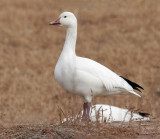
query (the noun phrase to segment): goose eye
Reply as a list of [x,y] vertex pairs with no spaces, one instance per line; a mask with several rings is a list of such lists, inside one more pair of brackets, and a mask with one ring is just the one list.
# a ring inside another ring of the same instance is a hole
[[65,19],[67,16],[64,16]]

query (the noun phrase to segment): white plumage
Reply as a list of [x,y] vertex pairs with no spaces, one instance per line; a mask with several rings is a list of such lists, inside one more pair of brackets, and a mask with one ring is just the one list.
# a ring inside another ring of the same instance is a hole
[[126,93],[131,93],[136,95],[140,97],[140,95],[139,95],[133,91],[133,88],[122,78],[115,73],[110,70],[104,66],[88,58],[76,57],[77,61],[76,69],[78,70],[80,80],[82,83],[84,82],[83,86],[80,87],[84,88],[85,85],[86,87],[87,88],[83,91],[87,90],[88,93],[86,94],[91,94],[91,92],[92,90],[93,96],[102,96]]
[[[146,120],[150,120],[150,118],[146,116],[148,116],[150,114],[144,113],[135,113],[130,111],[130,110],[117,107],[109,105],[99,104],[95,104],[97,105],[93,105],[91,109],[90,118],[92,122],[94,122],[98,120],[100,122],[105,122],[103,121],[110,122],[115,122],[119,121],[123,122],[136,121]],[[147,115],[145,116],[143,116],[141,115]]]
[[[137,113],[130,111],[130,110],[117,107],[109,105],[100,104],[96,104],[91,107],[91,110],[89,116],[90,114],[90,119],[92,122],[96,122],[99,121],[100,123],[105,122],[124,122],[135,121],[139,121],[150,120],[149,115],[148,113],[140,113],[142,112]],[[72,121],[76,119],[80,119],[80,115],[77,115],[77,116],[73,118],[73,117],[66,118],[61,122],[67,122],[65,121],[70,120]],[[82,112],[83,114],[83,111]]]
[[140,95],[133,91],[133,88],[139,90],[138,87],[142,88],[140,86],[126,79],[126,80],[110,70],[104,66],[90,59],[76,56],[75,47],[76,49],[77,29],[77,20],[73,13],[67,12],[65,12],[61,14],[57,20],[50,22],[51,25],[59,25],[67,27],[66,38],[62,52],[56,65],[54,75],[56,80],[63,88],[71,93],[73,93],[82,96],[84,103],[90,103],[92,99],[93,96],[104,96],[118,94],[123,94],[130,93],[136,95],[140,97]]

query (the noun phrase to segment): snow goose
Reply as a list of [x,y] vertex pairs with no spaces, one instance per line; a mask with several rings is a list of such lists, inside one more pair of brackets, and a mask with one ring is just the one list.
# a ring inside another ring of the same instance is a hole
[[[93,122],[95,122],[99,121],[100,123],[105,122],[124,122],[135,121],[139,121],[150,120],[149,115],[151,115],[147,113],[137,112],[138,113],[133,112],[130,110],[117,107],[109,105],[99,104],[94,104],[96,105],[92,105],[90,112],[90,120]],[[75,120],[80,119],[80,116],[82,115],[75,115],[77,116],[73,117],[64,118],[62,122],[66,122],[67,120],[71,120],[71,121]],[[83,110],[81,113],[83,114]]]
[[127,109],[125,109],[109,105],[100,104],[96,104],[91,107],[90,117],[91,121],[95,122],[96,121],[98,120],[100,122],[105,122],[103,121],[110,122],[116,122],[120,121],[122,122],[137,121],[146,120],[150,120],[149,115],[148,113],[143,113],[141,112],[135,113]]
[[76,94],[82,96],[84,102],[83,109],[83,114],[82,119],[83,121],[87,121],[89,120],[89,116],[91,104],[92,97],[95,96],[103,96],[119,94],[125,94],[130,93],[136,95],[140,97],[141,96],[132,90],[134,89],[140,91],[140,89],[144,89],[142,87],[135,83],[121,76],[120,76],[113,72],[109,69],[102,65],[90,59],[77,56],[75,50],[76,46],[77,34],[77,20],[74,14],[70,12],[63,12],[59,17],[57,20],[50,22],[50,25],[57,25],[66,27],[67,31],[66,32],[66,37],[63,49],[61,53],[55,68],[54,75],[57,82],[66,90],[71,93]]

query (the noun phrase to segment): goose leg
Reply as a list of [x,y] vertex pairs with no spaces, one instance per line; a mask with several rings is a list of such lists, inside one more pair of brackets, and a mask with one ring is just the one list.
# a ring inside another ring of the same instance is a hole
[[85,104],[84,102],[83,109],[82,121],[90,121],[90,115],[89,117],[91,104],[90,102],[86,102]]

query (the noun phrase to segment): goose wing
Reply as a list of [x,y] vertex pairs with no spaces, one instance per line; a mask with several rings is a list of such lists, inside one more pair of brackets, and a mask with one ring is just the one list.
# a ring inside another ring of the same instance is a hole
[[98,63],[97,62],[90,59],[81,57],[77,57],[76,62],[77,65],[76,66],[77,69],[87,72],[93,75],[94,76],[98,77],[102,82],[107,90],[112,92],[115,88],[120,88],[118,89],[124,90],[140,97],[141,96],[132,90],[134,89],[141,91],[138,88],[144,89],[142,87],[135,83],[130,81],[127,79],[118,75],[109,69],[102,65]]

